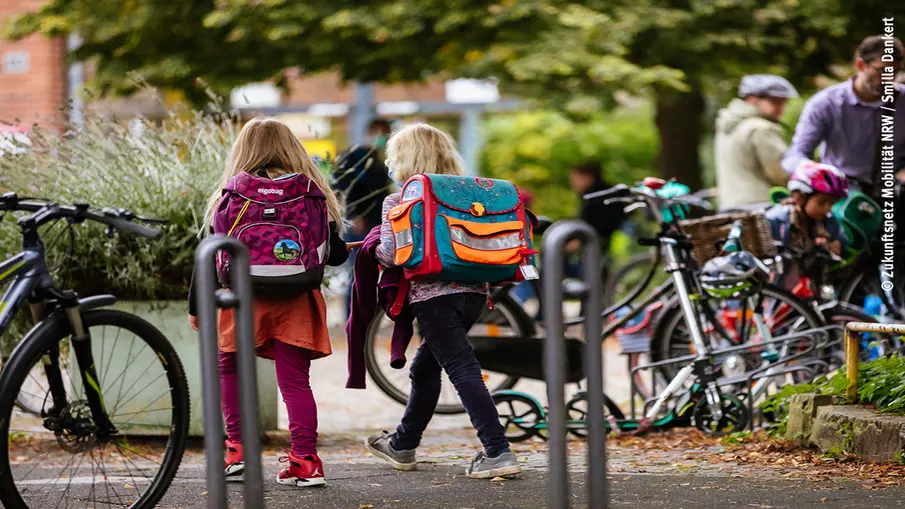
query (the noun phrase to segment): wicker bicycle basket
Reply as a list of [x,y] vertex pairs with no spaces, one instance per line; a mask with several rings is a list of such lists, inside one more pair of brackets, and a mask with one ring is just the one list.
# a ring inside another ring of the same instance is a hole
[[718,244],[727,238],[733,222],[740,219],[743,223],[741,240],[742,248],[762,259],[775,256],[777,252],[768,222],[762,210],[750,212],[738,212],[719,214],[698,219],[683,220],[679,222],[680,228],[684,234],[689,235],[694,247],[692,253],[695,260],[698,264],[702,264],[718,254]]

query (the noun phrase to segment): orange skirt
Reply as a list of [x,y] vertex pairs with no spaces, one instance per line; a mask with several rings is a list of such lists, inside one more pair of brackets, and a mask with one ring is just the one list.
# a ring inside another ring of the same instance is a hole
[[[277,340],[312,351],[312,359],[329,356],[332,352],[327,324],[326,303],[319,289],[291,299],[256,297],[254,301],[255,341],[258,356],[273,360],[273,340]],[[219,349],[225,352],[236,352],[234,309],[220,310],[218,319]]]

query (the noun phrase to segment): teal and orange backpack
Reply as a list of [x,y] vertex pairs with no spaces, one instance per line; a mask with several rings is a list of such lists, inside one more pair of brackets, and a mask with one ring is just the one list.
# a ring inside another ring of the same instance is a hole
[[511,182],[487,178],[429,174],[419,174],[412,177],[403,185],[401,203],[388,213],[395,240],[395,263],[404,268],[407,279],[423,278],[466,283],[503,283],[537,278],[537,272],[534,266],[533,233],[533,217],[524,205],[522,197]]

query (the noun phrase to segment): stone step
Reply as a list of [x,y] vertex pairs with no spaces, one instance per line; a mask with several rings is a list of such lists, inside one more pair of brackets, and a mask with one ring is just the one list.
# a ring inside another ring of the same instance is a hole
[[812,394],[797,394],[790,397],[786,437],[802,447],[816,447],[823,453],[848,453],[863,461],[882,463],[896,463],[901,461],[905,454],[905,417],[879,413],[871,406],[845,405],[834,405],[834,397]]

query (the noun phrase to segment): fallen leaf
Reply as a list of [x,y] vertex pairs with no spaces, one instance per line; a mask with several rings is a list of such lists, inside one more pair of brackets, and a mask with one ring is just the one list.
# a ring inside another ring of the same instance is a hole
[[822,503],[826,503],[827,499],[827,497],[824,497],[820,499],[821,504]]
[[208,491],[204,491],[199,495],[204,496],[208,494]]
[[369,509],[375,507],[371,504],[360,504],[359,507],[359,509]]
[[503,477],[497,476],[499,477],[493,477],[495,478],[491,479],[491,482],[497,482],[504,481],[508,480],[504,477]]
[[124,487],[126,489],[133,489],[134,487],[133,485],[129,484],[125,484]]

